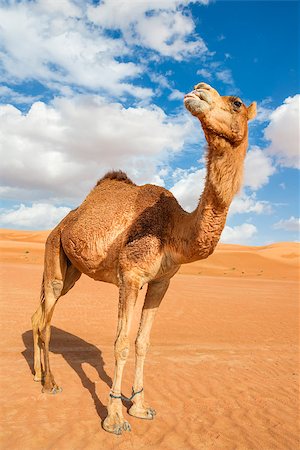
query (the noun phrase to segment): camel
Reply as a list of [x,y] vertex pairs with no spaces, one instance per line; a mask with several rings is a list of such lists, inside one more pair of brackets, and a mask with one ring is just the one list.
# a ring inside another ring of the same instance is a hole
[[256,102],[247,107],[240,98],[220,95],[214,88],[205,83],[199,83],[184,99],[184,105],[191,114],[200,120],[208,144],[207,155],[207,173],[205,186],[197,208],[191,213],[184,211],[170,191],[158,186],[149,184],[137,186],[121,171],[110,172],[100,179],[81,205],[66,216],[50,234],[46,242],[44,268],[39,307],[32,317],[34,348],[34,380],[43,382],[43,392],[55,393],[60,391],[50,370],[49,356],[50,324],[56,302],[71,289],[83,273],[96,280],[115,284],[119,289],[118,319],[116,337],[114,345],[115,366],[113,382],[108,400],[108,414],[102,425],[105,431],[118,434],[132,429],[123,416],[121,386],[123,371],[129,352],[129,333],[138,292],[144,285],[148,285],[135,344],[135,373],[131,397],[132,405],[128,411],[129,415],[144,419],[153,419],[156,413],[144,400],[145,393],[143,379],[144,362],[149,345],[151,328],[158,308],[168,288],[171,279],[183,264],[206,258],[214,251],[224,227],[229,206],[241,186],[244,161],[248,144],[248,121],[256,116]]

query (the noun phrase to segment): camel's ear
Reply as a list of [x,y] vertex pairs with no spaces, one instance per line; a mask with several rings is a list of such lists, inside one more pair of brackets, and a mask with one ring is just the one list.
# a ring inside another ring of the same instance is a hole
[[256,102],[254,102],[247,108],[247,112],[248,120],[254,119],[256,116],[257,111],[257,107]]

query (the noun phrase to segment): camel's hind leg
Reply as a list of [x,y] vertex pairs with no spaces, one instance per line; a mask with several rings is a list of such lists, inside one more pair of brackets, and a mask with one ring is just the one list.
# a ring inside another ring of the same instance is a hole
[[[42,287],[41,292],[40,305],[32,318],[34,349],[34,368],[35,374],[34,379],[37,381],[41,380],[43,383],[43,391],[54,393],[60,390],[55,382],[50,369],[49,354],[49,344],[51,331],[50,325],[55,305],[60,296],[66,294],[67,291],[73,287],[75,283],[80,277],[81,273],[71,265],[68,266],[68,261],[60,244],[60,235],[50,235],[50,239],[47,240],[45,252],[45,263]],[[41,349],[43,350],[44,358],[42,367]]]
[[63,285],[63,280],[53,280],[45,288],[44,318],[41,324],[40,334],[39,337],[41,341],[41,346],[43,351],[44,357],[44,369],[43,388],[43,392],[57,393],[60,389],[55,382],[52,374],[50,369],[49,352],[49,345],[51,332],[51,328],[50,324],[56,302],[60,296],[62,291]]
[[44,279],[42,282],[40,300],[40,304],[37,310],[33,315],[31,320],[32,320],[33,337],[34,351],[34,381],[42,381],[43,370],[41,358],[41,341],[39,335],[39,325],[42,320],[43,314],[43,304],[45,300],[44,291]]
[[[44,276],[42,290],[41,303],[39,307],[32,317],[34,349],[34,380],[43,382],[45,392],[46,391],[53,391],[58,389],[50,370],[49,359],[50,324],[56,302],[60,296],[63,285],[63,280],[55,280],[48,282],[45,281],[45,274]],[[45,359],[42,362],[42,352]]]

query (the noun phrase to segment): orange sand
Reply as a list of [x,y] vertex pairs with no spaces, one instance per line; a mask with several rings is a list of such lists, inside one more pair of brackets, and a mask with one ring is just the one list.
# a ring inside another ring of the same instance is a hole
[[[101,421],[106,415],[106,405],[114,364],[113,355],[117,310],[117,290],[114,286],[95,282],[83,276],[72,290],[58,302],[52,323],[51,362],[56,381],[64,387],[63,393],[55,396],[42,394],[40,384],[32,382],[32,343],[30,317],[38,303],[43,257],[43,243],[48,233],[2,230],[0,234],[1,264],[1,361],[0,382],[2,403],[1,410],[1,449],[33,450],[37,449],[82,450],[203,449],[207,450],[226,449],[294,450],[299,448],[298,416],[298,354],[299,243],[281,243],[263,247],[246,247],[222,244],[208,260],[184,266],[173,279],[154,324],[150,350],[146,361],[145,384],[146,398],[157,411],[155,421],[144,421],[128,416],[124,405],[124,413],[132,427],[132,432],[117,436],[106,433],[101,427]],[[123,392],[129,395],[133,378],[134,361],[133,347],[124,373]],[[133,343],[144,293],[143,288],[138,301],[132,335]]]

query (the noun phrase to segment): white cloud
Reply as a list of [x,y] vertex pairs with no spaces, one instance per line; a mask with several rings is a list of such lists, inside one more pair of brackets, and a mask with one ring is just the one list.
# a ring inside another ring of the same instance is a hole
[[[183,208],[188,211],[192,211],[196,208],[205,183],[206,169],[202,168],[197,170],[194,166],[188,169],[183,169],[177,168],[173,173],[174,186],[170,190],[177,199]],[[248,194],[243,189],[234,199],[230,207],[229,212],[230,217],[236,214],[254,213],[257,214],[268,214],[272,212],[271,204],[267,201],[261,200],[257,200],[255,192]],[[257,179],[262,180],[259,174]]]
[[164,88],[168,88],[171,89],[170,84],[170,82],[166,76],[159,73],[151,72],[148,73],[150,79],[155,83],[157,83],[160,87]]
[[268,183],[270,176],[275,173],[275,168],[272,163],[272,159],[268,156],[267,156],[266,152],[255,146],[253,146],[247,153],[245,161],[244,178],[244,186],[248,186],[253,190],[258,190],[264,185]]
[[289,217],[291,218],[285,220],[283,219],[273,225],[274,230],[275,229],[279,229],[292,232],[300,232],[300,218],[296,218],[293,216]]
[[298,94],[293,97],[289,97],[284,100],[283,104],[273,111],[270,117],[270,122],[265,131],[265,137],[272,142],[271,143],[268,149],[269,154],[276,157],[278,163],[284,167],[300,168],[300,161],[299,150],[300,136],[299,132],[300,126],[300,95]]
[[[179,170],[175,175],[177,179],[178,174],[181,178],[174,185],[170,190],[184,209],[188,211],[192,211],[196,208],[205,183],[206,169],[203,168],[195,171],[186,170]],[[190,168],[193,170],[194,168]]]
[[244,224],[231,227],[229,226],[225,226],[221,236],[221,242],[226,243],[230,243],[243,244],[248,243],[251,239],[257,232],[257,228],[253,224],[245,223]]
[[267,101],[263,102],[257,104],[257,114],[254,120],[260,123],[266,122],[270,120],[271,115],[273,112],[273,108],[272,110],[269,106],[268,108],[268,98]]
[[[45,0],[28,1],[19,2],[2,2],[0,9],[0,40],[1,44],[0,55],[0,70],[3,80],[8,83],[13,81],[17,83],[26,80],[37,80],[52,90],[64,92],[67,86],[77,87],[98,93],[107,93],[112,96],[130,95],[144,99],[154,95],[153,89],[136,86],[133,82],[145,72],[149,61],[156,57],[164,56],[179,60],[194,56],[200,57],[208,51],[203,39],[195,33],[195,23],[192,16],[186,7],[193,3],[207,4],[209,0],[162,0],[156,3],[151,0],[137,1],[117,0],[106,0],[97,5],[82,1],[68,0],[55,1]],[[137,55],[136,45],[148,50],[147,56]],[[120,36],[111,36],[114,30],[120,32]]]
[[163,110],[155,106],[147,107],[125,108],[119,103],[107,103],[99,96],[78,96],[73,98],[57,98],[47,105],[42,102],[34,103],[27,114],[23,114],[16,108],[10,105],[0,106],[0,126],[1,176],[3,191],[10,195],[12,189],[18,189],[22,199],[28,199],[28,192],[39,190],[40,198],[49,198],[60,197],[67,201],[81,200],[101,175],[113,168],[127,170],[129,175],[138,183],[151,182],[163,184],[162,178],[156,174],[159,167],[165,165],[170,155],[181,150],[194,125],[187,114],[170,117],[165,114]]
[[106,0],[95,6],[89,6],[88,11],[88,16],[90,20],[104,28],[111,29],[120,30],[127,44],[131,45],[139,45],[155,51],[161,55],[171,57],[177,60],[181,60],[195,54],[200,55],[207,51],[206,45],[200,37],[195,35],[195,25],[192,17],[184,12],[181,8],[191,3],[208,3],[208,1],[192,0],[162,0],[158,2],[153,2],[152,0],[136,1],[119,0],[116,8],[116,2],[113,0]]
[[[173,173],[173,179],[175,183],[171,189],[171,191],[185,210],[190,211],[195,209],[197,205],[205,183],[206,170],[205,168],[197,169],[193,166],[188,169],[183,169],[177,168]],[[272,210],[271,204],[267,201],[261,200],[257,200],[255,191],[249,194],[242,190],[234,199],[229,210],[229,215],[250,213],[261,214],[269,214]],[[252,168],[256,170],[257,173],[248,177],[245,184],[253,189],[257,189],[269,181],[267,175],[273,173],[273,169],[269,169],[268,162],[265,162],[266,166],[264,171],[264,156],[261,156],[259,148],[258,150],[258,168],[256,168],[256,164],[251,161],[248,164],[248,168]]]
[[[216,60],[208,61],[206,60],[204,63],[204,67],[196,71],[196,73],[208,81],[210,84],[213,80],[220,81],[227,86],[226,90],[228,91],[228,95],[234,95],[232,94],[239,95],[239,90],[235,86],[233,75],[231,69],[226,67],[226,61],[224,62]],[[225,56],[225,60],[229,60],[232,56],[227,53]],[[211,51],[208,55],[212,56],[215,54]]]
[[11,102],[15,104],[31,104],[36,101],[39,100],[39,96],[34,96],[22,94],[6,86],[0,86],[0,94],[1,102],[3,103],[7,102],[9,103]]
[[226,39],[225,35],[222,34],[217,36],[217,41],[222,41]]
[[205,69],[198,69],[196,73],[202,77],[203,77],[208,80],[211,80],[212,78],[212,74],[209,70]]
[[[178,168],[173,172],[173,178],[177,181],[170,190],[177,199],[183,208],[188,211],[192,211],[196,208],[205,184],[206,170],[205,168],[196,170],[192,167],[186,170]],[[256,200],[256,196],[255,193],[248,195],[243,191],[239,196],[235,197],[229,211],[229,215],[248,213],[262,214],[271,212],[271,207],[269,202]],[[257,228],[253,224],[245,223],[244,224],[232,227],[226,225],[223,231],[221,238],[222,242],[243,244],[248,243],[257,232]]]
[[267,214],[271,213],[272,209],[271,205],[268,201],[258,200],[256,198],[256,194],[251,192],[250,196],[243,191],[235,197],[230,207],[229,211],[229,215],[232,216],[235,214],[243,214],[248,213],[263,214]]
[[186,95],[182,92],[176,89],[173,89],[171,93],[169,94],[168,99],[171,100],[179,100],[183,101],[184,95]]
[[143,98],[152,94],[151,90],[140,88],[136,90],[128,83],[128,79],[133,79],[142,72],[142,67],[132,62],[121,62],[116,58],[128,54],[129,50],[122,39],[110,38],[98,27],[92,26],[86,16],[86,6],[84,2],[76,4],[72,1],[52,2],[44,0],[40,0],[36,2],[15,2],[3,4],[0,10],[0,30],[2,78],[9,82],[13,79],[17,82],[30,79],[38,80],[51,88],[61,89],[66,85],[75,85],[94,90],[101,89],[117,94],[128,93]]
[[49,229],[54,227],[71,209],[67,207],[58,207],[45,203],[35,203],[30,206],[26,206],[23,204],[17,206],[11,209],[2,209],[0,212],[0,226],[6,228],[4,227],[27,229]]
[[221,81],[225,84],[232,85],[230,86],[234,85],[234,83],[232,73],[230,69],[222,69],[224,70],[217,71],[215,75],[217,79]]

